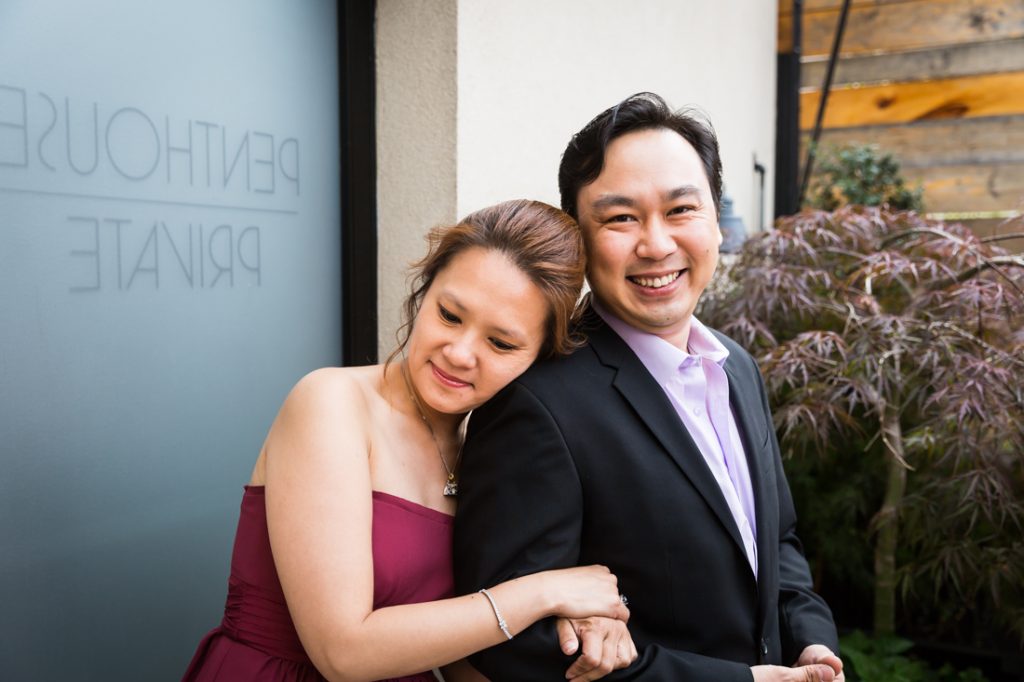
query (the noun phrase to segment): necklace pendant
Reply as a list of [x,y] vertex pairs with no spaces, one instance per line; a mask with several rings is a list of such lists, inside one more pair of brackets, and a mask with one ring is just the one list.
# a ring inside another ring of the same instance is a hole
[[456,497],[458,494],[458,483],[454,481],[450,480],[445,483],[443,491],[443,495],[447,497]]

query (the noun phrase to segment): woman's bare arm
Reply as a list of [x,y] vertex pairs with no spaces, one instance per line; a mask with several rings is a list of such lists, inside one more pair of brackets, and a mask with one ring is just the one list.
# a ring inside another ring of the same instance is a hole
[[[286,400],[268,436],[266,448],[266,493],[268,526],[275,563],[293,621],[304,647],[317,668],[329,680],[373,680],[410,674],[449,663],[505,640],[489,602],[481,593],[433,602],[373,609],[372,504],[369,459],[372,446],[369,412],[359,387],[344,370],[330,369],[315,372],[301,380]],[[490,590],[513,634],[548,615],[626,617],[628,613],[618,600],[614,576],[600,566],[532,575],[497,585]]]

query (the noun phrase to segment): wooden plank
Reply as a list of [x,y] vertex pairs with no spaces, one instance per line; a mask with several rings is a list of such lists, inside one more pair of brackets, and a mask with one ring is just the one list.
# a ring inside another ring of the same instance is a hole
[[1020,210],[1024,207],[1024,163],[973,165],[957,165],[909,168],[904,169],[904,177],[911,186],[921,184],[924,188],[924,205],[928,212],[991,211]]
[[[829,97],[823,122],[824,128],[901,123],[922,120],[967,118],[1024,114],[1024,70],[1009,73],[862,87],[848,86],[833,90]],[[813,128],[820,93],[813,91],[801,93],[800,109],[801,129]]]
[[[1024,38],[1013,39],[874,55],[846,57],[839,60],[833,78],[833,87],[845,84],[859,83],[863,85],[886,81],[893,82],[945,78],[1024,70]],[[801,62],[801,85],[805,88],[820,88],[823,84],[827,67],[827,58],[816,58]]]
[[[792,51],[792,0],[779,0],[778,23],[778,53],[787,53]],[[803,15],[823,12],[833,13],[836,18],[844,0],[803,0]],[[850,5],[851,9],[875,8],[882,5],[888,5],[918,2],[921,0],[853,0]],[[836,19],[832,17],[833,27],[833,33]]]
[[[1018,0],[908,0],[904,2],[860,4],[850,10],[842,46],[842,55],[943,46],[1024,37],[1024,4]],[[829,55],[839,15],[839,8],[803,11],[802,38],[802,57]],[[791,51],[792,15],[780,13],[778,22],[779,52]]]
[[793,43],[791,30],[791,25],[788,23],[784,25],[780,16],[778,23],[777,30],[777,53],[781,55],[792,53],[793,47]]
[[924,207],[927,212],[945,213],[950,212],[1024,212],[1024,163],[1009,163],[1005,164],[975,164],[904,168],[901,173],[910,188],[924,187],[923,197]]
[[[839,10],[843,4],[843,0],[804,0],[802,4],[804,12],[809,12],[827,10]],[[917,0],[852,0],[851,4],[851,8],[859,8],[913,2]],[[779,0],[779,15],[792,16],[792,0]]]
[[[866,144],[876,145],[882,152],[892,154],[903,168],[939,165],[1010,163],[1024,163],[1024,115],[1013,116],[976,118],[972,119],[923,121],[906,124],[831,129],[823,131],[820,141],[822,148]],[[806,147],[810,134],[804,134],[801,142],[800,159],[806,159]]]

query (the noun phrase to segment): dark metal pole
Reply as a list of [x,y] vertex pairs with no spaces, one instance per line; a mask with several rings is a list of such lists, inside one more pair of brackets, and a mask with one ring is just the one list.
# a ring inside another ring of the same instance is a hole
[[825,78],[817,111],[816,118],[811,140],[808,145],[807,154],[799,195],[798,206],[802,206],[812,172],[816,149],[820,136],[823,118],[832,83],[835,68],[844,32],[850,5],[850,0],[844,0],[833,42]]
[[774,217],[792,214],[799,210],[798,197],[799,179],[799,99],[802,13],[802,0],[792,0],[792,44],[790,52],[777,54],[777,96]]

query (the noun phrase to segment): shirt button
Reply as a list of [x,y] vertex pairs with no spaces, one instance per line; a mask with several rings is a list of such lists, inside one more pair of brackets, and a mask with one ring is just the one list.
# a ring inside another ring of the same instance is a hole
[[762,638],[760,644],[760,653],[762,657],[766,657],[768,654],[768,648],[766,640]]
[[693,407],[693,412],[695,415],[700,416],[702,411],[701,408],[697,407],[695,407],[694,409]]

